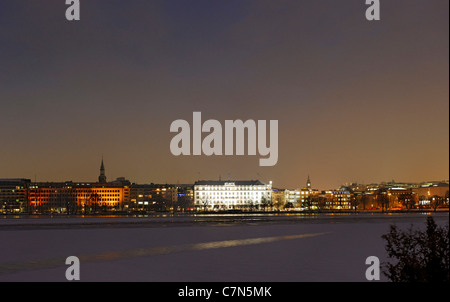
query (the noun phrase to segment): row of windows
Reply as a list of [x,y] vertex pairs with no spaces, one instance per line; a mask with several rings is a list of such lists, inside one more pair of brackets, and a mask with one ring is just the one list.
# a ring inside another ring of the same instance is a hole
[[[251,200],[244,200],[226,201],[227,202],[219,201],[214,201],[214,203],[207,204],[210,206],[216,204],[230,204],[228,205],[235,204],[233,205],[240,204],[248,204],[250,202],[259,203],[258,201],[249,199]],[[195,203],[198,205],[203,205],[203,203],[199,202]]]
[[[31,199],[30,202],[47,202],[50,200],[42,198],[38,198],[36,199]],[[120,201],[119,199],[111,198],[103,198],[105,199],[101,199],[101,201],[107,201],[116,202]],[[57,200],[52,200],[53,202],[57,202]]]
[[[90,189],[86,190],[76,189],[77,190],[73,190],[77,193],[120,193],[121,190],[104,190]],[[30,194],[36,193],[49,192],[58,192],[58,189],[50,188],[40,188],[42,189],[34,190],[33,189],[29,190]],[[68,191],[66,188],[59,192],[66,192]],[[13,190],[12,190],[13,192],[15,191]]]
[[[78,193],[75,195],[78,197],[82,196],[80,197],[93,196],[91,195],[96,194],[99,196],[114,196],[118,197],[121,195],[119,194],[99,194],[95,192],[91,192],[93,193],[82,194]],[[54,192],[40,192],[38,193],[31,193],[30,195],[31,197],[38,196],[49,196]],[[59,194],[59,196],[73,196],[70,194]]]
[[[99,206],[113,206],[116,204],[112,203],[108,203],[104,202],[102,203],[98,203]],[[32,205],[36,207],[39,206],[48,206],[48,204],[46,203],[36,203]],[[53,206],[55,206],[54,204]]]
[[99,190],[94,189],[90,190],[76,190],[77,192],[88,193],[92,192],[99,193],[117,193],[121,191],[119,190]]
[[270,189],[263,186],[234,186],[230,187],[220,186],[209,186],[205,187],[199,186],[197,186],[193,189],[196,190],[261,190]]
[[[236,197],[210,197],[209,200],[214,200],[229,199],[236,199]],[[252,200],[252,198],[250,197],[243,197],[243,199],[248,200]],[[255,201],[257,199],[256,197]]]
[[208,192],[210,193],[206,192],[197,192],[196,196],[197,195],[198,197],[201,193],[202,196],[206,195],[252,195],[263,194],[267,192]]
[[13,195],[25,195],[25,193],[23,192],[1,192],[0,194],[1,196],[5,196],[6,194],[6,196]]
[[3,186],[0,190],[0,192],[5,191],[9,191],[13,190],[11,191],[18,190],[22,190],[26,189],[24,187],[12,186]]

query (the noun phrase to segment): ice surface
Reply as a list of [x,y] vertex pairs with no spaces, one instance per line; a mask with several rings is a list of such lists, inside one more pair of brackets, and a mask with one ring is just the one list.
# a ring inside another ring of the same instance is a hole
[[[396,215],[378,214],[374,215],[322,215],[304,216],[300,215],[280,216],[255,215],[247,216],[234,215],[222,216],[115,217],[8,219],[0,219],[0,281],[66,281],[64,259],[69,256],[77,256],[87,261],[81,261],[81,281],[172,281],[190,282],[199,281],[273,281],[277,282],[298,281],[365,281],[366,257],[378,256],[382,262],[387,260],[381,235],[387,233],[390,224],[394,223],[402,228],[414,227],[424,227],[427,214],[402,214]],[[448,223],[448,213],[433,214],[439,224]],[[195,245],[201,243],[231,241],[236,244],[232,246],[222,244]],[[274,237],[273,241],[259,243],[250,239]],[[285,236],[326,233],[309,237],[289,237]],[[37,265],[40,269],[29,269]],[[382,281],[387,281],[383,274]]]

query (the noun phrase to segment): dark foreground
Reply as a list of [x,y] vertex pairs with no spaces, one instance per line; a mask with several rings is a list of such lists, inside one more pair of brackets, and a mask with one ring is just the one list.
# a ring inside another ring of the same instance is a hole
[[[376,256],[383,262],[387,260],[381,235],[388,232],[390,224],[395,224],[402,228],[415,227],[424,227],[427,214],[292,215],[261,215],[222,215],[127,217],[47,218],[0,219],[0,281],[66,281],[65,273],[68,266],[64,264],[67,257],[76,255],[80,260],[80,277],[82,281],[107,281],[222,282],[254,282],[351,281],[367,281],[365,273],[368,266],[365,262],[367,257]],[[448,212],[432,214],[438,224],[448,224]],[[389,281],[381,274],[381,281]]]

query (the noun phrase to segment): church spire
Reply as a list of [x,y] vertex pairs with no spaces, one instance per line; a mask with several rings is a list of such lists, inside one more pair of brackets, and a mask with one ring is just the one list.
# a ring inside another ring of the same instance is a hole
[[311,183],[309,174],[308,173],[307,184],[307,188],[310,189],[311,187]]
[[104,164],[103,160],[103,156],[102,155],[102,160],[100,170],[100,175],[98,179],[99,181],[99,183],[106,183],[106,178]]

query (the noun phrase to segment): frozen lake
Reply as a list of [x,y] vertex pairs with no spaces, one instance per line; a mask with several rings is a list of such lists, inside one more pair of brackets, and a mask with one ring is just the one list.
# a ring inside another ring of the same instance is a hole
[[[294,282],[303,281],[365,281],[366,257],[377,256],[382,262],[387,260],[381,235],[388,232],[390,224],[395,224],[402,228],[414,227],[424,227],[427,214],[359,214],[355,215],[219,215],[139,217],[35,218],[0,218],[0,281],[65,281],[65,259],[69,256],[78,256],[81,262],[81,281],[145,281],[186,282],[209,281],[239,282],[246,281]],[[448,212],[432,214],[438,224],[447,224],[449,217]],[[382,274],[382,281],[388,281]]]

